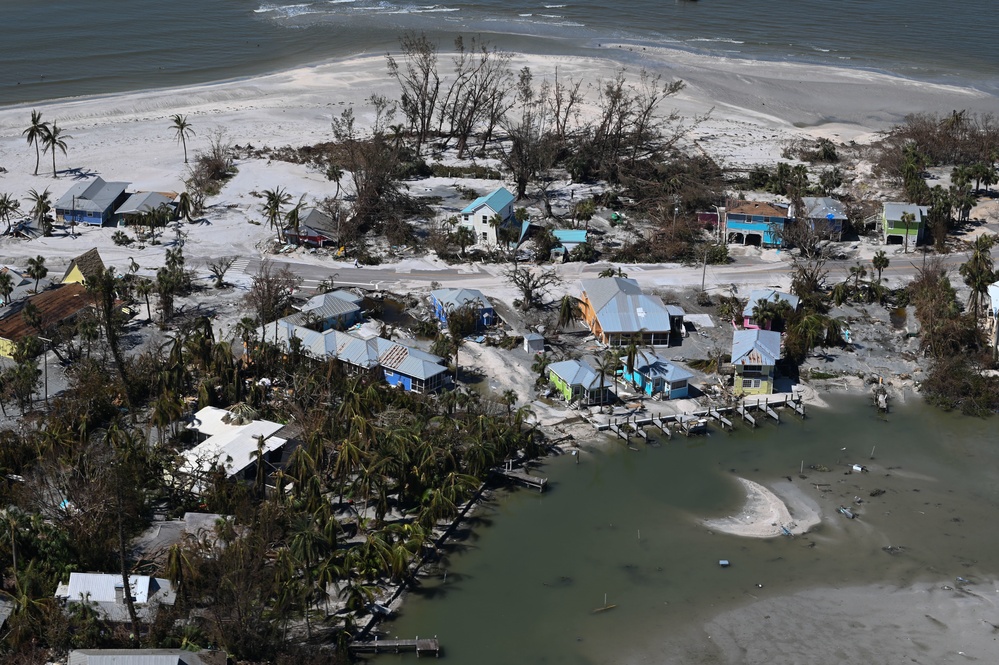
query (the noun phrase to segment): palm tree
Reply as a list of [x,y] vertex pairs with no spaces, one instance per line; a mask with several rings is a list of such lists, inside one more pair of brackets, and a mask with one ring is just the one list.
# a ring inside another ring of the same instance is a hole
[[293,231],[297,240],[299,237],[299,230],[301,218],[301,213],[305,204],[305,195],[303,194],[295,206],[285,215],[285,219],[288,225]]
[[182,142],[184,154],[184,163],[188,164],[188,159],[186,147],[186,138],[196,135],[186,117],[178,113],[170,117],[172,121],[171,129],[175,130],[176,139],[180,142]]
[[292,198],[281,186],[271,190],[266,190],[263,192],[264,202],[261,206],[261,210],[271,227],[277,229],[279,240],[283,237],[280,222],[283,215],[283,209],[285,205],[289,204]]
[[605,387],[606,383],[605,378],[609,375],[611,378],[611,382],[614,388],[615,398],[617,394],[616,382],[614,378],[619,362],[619,358],[609,351],[596,359],[596,367],[599,377],[599,388],[602,397],[605,392]]
[[40,162],[41,146],[50,131],[49,123],[42,120],[42,113],[36,110],[32,110],[30,126],[21,133],[26,137],[28,145],[33,145],[36,149],[36,163],[33,175],[37,176]]
[[854,289],[859,290],[860,286],[860,282],[867,274],[867,269],[859,261],[856,265],[849,268],[850,277],[854,279]]
[[560,300],[559,314],[557,322],[557,326],[560,330],[564,330],[571,325],[573,326],[582,320],[581,304],[579,299],[567,294]]
[[0,297],[2,297],[2,301],[0,304],[4,306],[8,305],[10,301],[10,297],[14,287],[13,280],[9,271],[0,272]]
[[883,271],[888,267],[890,262],[886,254],[883,250],[879,250],[872,259],[873,268],[877,271],[877,279],[880,284]]
[[907,253],[907,251],[909,232],[908,234],[910,224],[915,221],[915,215],[910,212],[903,212],[901,216],[900,220],[904,226],[905,230],[904,245],[904,253]]
[[627,278],[628,276],[619,265],[616,269],[612,266],[606,268],[599,273],[598,272],[598,277],[601,278],[616,277]]
[[972,247],[972,253],[968,261],[960,266],[959,271],[966,285],[970,288],[969,305],[976,319],[979,318],[988,299],[988,287],[996,281],[996,274],[991,254],[991,250],[996,241],[996,236],[984,234],[976,239]]
[[45,258],[39,255],[34,258],[28,260],[27,265],[26,276],[35,280],[35,285],[34,289],[37,294],[39,280],[48,275],[48,270],[45,264]]
[[5,233],[9,234],[11,230],[11,217],[20,207],[20,202],[12,195],[8,193],[0,194],[0,217],[7,223],[7,228]]
[[46,132],[42,138],[43,146],[43,152],[52,152],[53,177],[57,179],[56,162],[56,151],[60,149],[65,156],[67,153],[67,148],[66,139],[74,138],[70,135],[64,134],[62,129],[58,127],[57,123],[53,122],[51,128]]
[[180,193],[177,200],[176,211],[177,216],[189,222],[191,221],[191,215],[194,214],[194,201],[192,196],[186,191]]
[[28,198],[33,203],[32,214],[36,223],[42,230],[45,236],[51,236],[51,225],[47,220],[46,216],[51,209],[51,201],[50,192],[47,188],[41,192],[34,189],[29,189]]
[[149,296],[153,291],[153,282],[148,279],[141,279],[136,283],[135,290],[137,295],[144,298],[147,309],[147,320],[152,321]]

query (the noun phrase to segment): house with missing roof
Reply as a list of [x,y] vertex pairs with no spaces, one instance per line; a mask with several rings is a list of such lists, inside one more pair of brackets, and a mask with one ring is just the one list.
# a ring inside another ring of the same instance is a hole
[[319,332],[281,319],[261,327],[258,331],[261,341],[289,349],[296,346],[307,356],[320,360],[335,359],[344,364],[350,372],[372,371],[380,373],[389,385],[418,393],[433,393],[446,387],[448,374],[445,360],[438,356],[380,337],[365,338],[355,334],[333,330]]
[[733,390],[736,396],[751,395],[772,394],[774,390],[775,367],[782,355],[780,333],[761,329],[734,330],[731,358],[734,369]]
[[191,651],[183,649],[87,649],[70,651],[67,665],[227,665],[227,654],[223,651],[204,650],[198,651]]
[[588,239],[588,231],[584,229],[561,229],[552,231],[552,235],[559,244],[551,250],[551,260],[561,262],[574,250],[580,245],[586,243]]
[[632,368],[625,365],[622,375],[623,380],[647,395],[665,400],[686,398],[689,393],[689,381],[694,377],[691,372],[650,351],[639,351],[636,355]]
[[448,316],[451,312],[467,307],[475,312],[476,330],[481,330],[495,324],[497,319],[494,307],[488,299],[478,289],[450,288],[433,290],[430,295],[430,303],[434,310],[434,315],[441,324],[446,325]]
[[471,230],[474,234],[478,244],[489,245],[499,245],[498,228],[493,221],[495,217],[499,216],[499,227],[515,224],[514,206],[515,196],[504,187],[499,187],[491,193],[477,198],[460,211],[459,225]]
[[284,425],[266,420],[248,419],[227,410],[214,407],[205,407],[194,414],[192,422],[187,425],[188,429],[196,431],[202,440],[193,448],[181,453],[182,461],[181,470],[194,480],[194,486],[197,491],[203,480],[216,468],[221,468],[227,477],[251,482],[256,478],[258,464],[264,463],[268,475],[279,467],[290,438],[282,432]]
[[[130,618],[125,598],[125,588],[121,574],[71,572],[68,583],[58,585],[54,597],[68,605],[76,603],[88,603],[107,621],[115,623],[129,622]],[[145,623],[150,623],[154,619],[157,608],[162,605],[173,606],[177,598],[170,580],[141,575],[130,575],[129,580],[129,589],[138,618]]]
[[599,372],[582,360],[567,360],[547,365],[547,369],[550,383],[567,403],[576,403],[581,406],[585,406],[605,404],[611,400],[610,388],[612,384],[612,377],[606,375],[601,377]]
[[[924,237],[928,212],[928,207],[909,203],[885,202],[881,211],[880,220],[883,231],[884,240],[885,244],[903,244],[906,248],[910,246],[915,247]],[[910,214],[912,219],[902,219],[906,213]]]
[[685,314],[683,309],[674,305],[665,305],[660,297],[644,294],[635,280],[621,277],[606,277],[581,281],[582,293],[580,309],[585,323],[602,344],[617,347],[625,346],[633,342],[649,346],[668,346],[672,341],[681,339],[684,331],[683,320]]
[[788,208],[765,202],[738,200],[728,202],[724,211],[726,242],[767,247],[781,247],[783,243],[783,234],[785,226],[788,222]]
[[[771,289],[751,290],[747,303],[742,312],[743,318],[743,327],[747,329],[756,329],[761,327],[754,319],[754,311],[759,304],[768,302],[776,304],[784,302],[791,311],[796,311],[800,303],[800,298],[795,295]],[[772,322],[765,322],[762,327],[768,330],[771,329]]]
[[814,233],[819,237],[835,241],[841,241],[844,227],[847,221],[847,213],[845,205],[833,197],[802,197],[802,211],[796,210],[793,205],[789,207],[789,213],[796,223],[804,223],[809,224]]
[[297,230],[291,227],[285,228],[285,235],[286,241],[293,244],[320,247],[324,247],[335,243],[338,237],[336,224],[330,216],[317,208],[303,208],[300,214]]
[[98,176],[93,179],[76,182],[54,205],[56,219],[65,222],[101,226],[113,220],[115,210],[123,204],[128,197],[125,191],[130,182],[107,182]]

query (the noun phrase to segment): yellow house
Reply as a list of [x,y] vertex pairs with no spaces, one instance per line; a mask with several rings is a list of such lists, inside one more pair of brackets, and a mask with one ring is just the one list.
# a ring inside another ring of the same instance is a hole
[[733,338],[732,357],[735,373],[733,389],[736,395],[756,395],[773,393],[775,368],[776,363],[781,357],[781,336],[778,332],[758,329],[734,330]]
[[62,284],[77,283],[84,283],[88,277],[105,270],[105,265],[96,248],[93,248],[75,258],[74,258],[61,281]]

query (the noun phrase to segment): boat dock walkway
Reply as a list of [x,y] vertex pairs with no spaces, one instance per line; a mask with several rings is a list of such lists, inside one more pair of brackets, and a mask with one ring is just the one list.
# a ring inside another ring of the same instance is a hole
[[547,489],[548,479],[544,477],[529,475],[525,470],[508,467],[496,467],[492,469],[492,473],[496,474],[523,486],[543,492]]
[[610,431],[630,445],[632,438],[641,438],[650,443],[649,435],[645,428],[657,428],[670,440],[675,432],[687,436],[705,431],[705,424],[711,420],[724,430],[734,428],[734,423],[727,415],[736,416],[753,427],[757,426],[759,413],[780,423],[780,414],[776,409],[780,407],[789,408],[801,417],[805,417],[805,409],[800,396],[793,394],[778,394],[745,398],[742,402],[729,406],[712,406],[677,414],[633,415],[613,417],[604,422],[597,420],[590,421],[598,431]]
[[418,637],[414,639],[377,639],[360,642],[354,642],[349,645],[349,650],[355,653],[388,653],[415,652],[417,657],[432,655],[439,658],[440,652],[440,647],[437,637],[422,639]]

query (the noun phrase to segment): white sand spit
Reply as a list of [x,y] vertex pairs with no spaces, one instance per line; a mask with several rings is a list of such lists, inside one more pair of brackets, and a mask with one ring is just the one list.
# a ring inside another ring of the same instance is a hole
[[722,518],[703,520],[703,524],[711,530],[744,537],[769,538],[784,535],[782,527],[794,534],[802,534],[820,523],[820,512],[817,506],[806,496],[790,483],[781,483],[779,489],[787,498],[793,509],[793,513],[786,503],[771,490],[757,483],[744,478],[736,478],[746,490],[746,501],[742,510],[739,514]]

